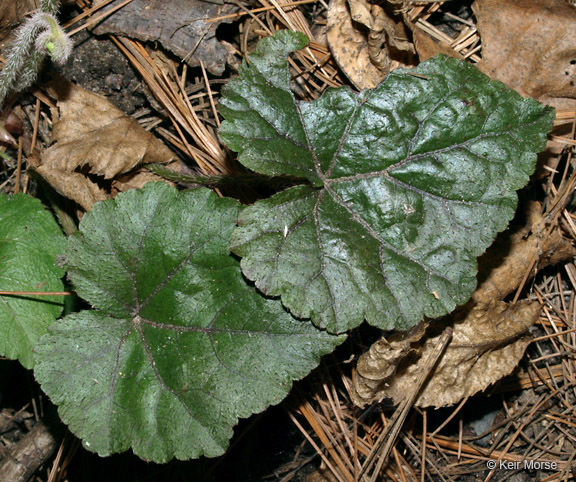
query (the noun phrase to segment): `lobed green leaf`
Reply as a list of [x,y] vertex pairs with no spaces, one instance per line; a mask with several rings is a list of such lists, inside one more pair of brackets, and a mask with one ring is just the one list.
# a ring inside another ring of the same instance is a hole
[[223,454],[239,417],[246,417],[280,401],[287,395],[293,380],[301,378],[318,364],[320,356],[331,351],[344,340],[291,317],[278,301],[262,298],[242,277],[238,261],[229,252],[230,237],[241,205],[234,200],[220,198],[205,188],[180,193],[161,182],[118,195],[117,199],[96,204],[83,218],[78,233],[68,240],[69,275],[79,295],[93,305],[95,310],[81,311],[55,323],[37,346],[36,378],[59,409],[60,416],[89,449],[103,456],[131,448],[140,457],[157,462],[206,456],[211,457]]
[[535,166],[537,152],[543,149],[555,112],[531,99],[525,99],[501,83],[493,81],[466,62],[439,55],[412,70],[396,69],[374,90],[355,93],[347,88],[329,90],[315,102],[298,101],[290,90],[287,54],[305,45],[305,37],[295,32],[283,31],[261,41],[256,52],[225,89],[219,108],[225,119],[219,134],[245,166],[264,174],[305,176],[310,185],[294,187],[244,209],[232,238],[232,250],[242,257],[242,271],[265,295],[280,296],[284,305],[297,317],[310,318],[318,326],[340,334],[365,320],[384,329],[410,327],[425,317],[440,317],[466,301],[476,287],[477,259],[511,220],[517,204],[516,191],[526,184]]

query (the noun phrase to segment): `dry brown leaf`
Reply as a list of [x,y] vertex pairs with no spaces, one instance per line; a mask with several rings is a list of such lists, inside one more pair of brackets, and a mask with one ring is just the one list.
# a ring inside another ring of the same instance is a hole
[[359,23],[365,27],[372,30],[374,27],[374,20],[371,13],[371,7],[369,3],[363,0],[346,0],[350,10],[350,15],[353,21]]
[[482,42],[482,62],[477,66],[489,76],[505,83],[510,87],[524,95],[539,99],[557,107],[570,108],[576,106],[576,88],[575,84],[576,62],[576,7],[565,0],[516,0],[512,2],[503,2],[499,0],[476,0],[473,5]]
[[529,204],[526,227],[518,230],[501,234],[489,250],[479,258],[479,284],[471,299],[477,303],[485,303],[491,300],[502,300],[517,289],[524,278],[533,258],[538,260],[531,277],[543,268],[571,258],[576,255],[576,249],[569,240],[563,237],[559,228],[554,228],[549,236],[545,235],[548,231],[546,220],[541,213],[541,205],[535,202]]
[[421,62],[429,59],[439,54],[443,54],[463,60],[463,56],[453,49],[448,43],[440,41],[437,42],[426,33],[419,28],[414,28],[412,32],[413,36],[414,44],[416,51]]
[[40,6],[40,0],[11,0],[0,2],[0,48],[4,47],[3,43],[13,31],[13,27],[22,22],[26,15],[37,10]]
[[[95,175],[103,180],[116,180],[115,189],[123,190],[134,186],[141,187],[143,180],[160,180],[158,176],[148,174],[134,178],[142,164],[157,162],[164,163],[170,162],[174,157],[171,151],[160,141],[144,129],[132,118],[108,102],[105,98],[85,90],[63,79],[59,78],[48,84],[48,93],[56,99],[57,111],[53,127],[53,145],[43,153],[40,165],[34,167],[61,194],[74,200],[88,211],[94,203],[111,197],[110,193],[95,181]],[[131,172],[132,181],[129,183],[118,175]]]
[[362,406],[390,397],[395,404],[400,403],[419,377],[422,369],[421,364],[435,347],[441,335],[429,336],[428,331],[443,327],[451,319],[453,323],[453,336],[445,351],[414,404],[420,407],[441,407],[454,404],[483,390],[513,371],[531,340],[531,336],[527,332],[528,328],[538,320],[541,307],[537,302],[522,301],[514,305],[498,301],[493,301],[457,312],[448,319],[439,320],[426,330],[422,328],[408,334],[398,334],[388,341],[383,338],[377,342],[359,359],[353,379],[354,385],[351,396],[355,404]]
[[[127,5],[107,18],[96,27],[95,33],[100,34],[109,33],[151,42],[158,42],[166,49],[172,52],[191,66],[199,66],[201,60],[208,71],[216,75],[221,75],[224,70],[228,53],[224,45],[217,39],[216,30],[222,21],[207,22],[206,20],[239,12],[239,7],[229,2],[190,0],[134,0]],[[112,9],[123,0],[116,0],[108,8]]]
[[123,192],[132,189],[142,188],[146,183],[162,180],[159,176],[145,169],[138,169],[134,171],[116,176],[112,183],[112,195],[114,196],[120,192]]
[[383,80],[386,74],[378,69],[370,60],[366,37],[353,27],[346,0],[332,0],[329,7],[327,21],[327,41],[335,61],[353,84],[359,89],[366,88],[374,88]]
[[[384,9],[376,5],[370,5],[366,0],[332,0],[329,5],[327,24],[327,41],[333,56],[335,60],[351,82],[359,89],[376,87],[390,71],[401,66],[410,66],[413,47],[407,40],[407,35],[403,24],[395,21],[386,13]],[[390,54],[394,50],[393,61]]]

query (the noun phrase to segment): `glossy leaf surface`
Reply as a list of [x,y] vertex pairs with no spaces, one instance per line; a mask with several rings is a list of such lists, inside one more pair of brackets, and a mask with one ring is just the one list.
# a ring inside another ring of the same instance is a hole
[[315,102],[298,101],[290,90],[287,54],[306,45],[306,37],[295,32],[283,31],[262,41],[237,79],[227,85],[219,107],[225,118],[220,134],[228,146],[239,153],[239,160],[250,169],[267,174],[305,177],[310,185],[293,187],[243,210],[231,243],[233,251],[242,257],[242,271],[265,295],[280,296],[285,306],[298,317],[310,317],[316,325],[337,333],[355,327],[364,320],[383,328],[412,326],[425,317],[443,316],[468,299],[476,286],[477,259],[513,217],[517,202],[516,190],[527,184],[555,113],[532,99],[524,99],[500,82],[493,82],[469,64],[441,55],[410,71],[398,68],[373,90],[356,93],[347,88],[329,90]]
[[343,340],[290,317],[279,301],[266,300],[243,280],[238,262],[229,252],[230,237],[240,206],[235,200],[219,198],[207,188],[179,193],[165,184],[149,184],[142,190],[129,191],[110,201],[99,202],[82,220],[78,234],[71,237],[68,244],[69,273],[79,295],[92,304],[96,310],[78,312],[55,323],[38,347],[36,375],[46,393],[59,408],[60,416],[89,449],[103,455],[131,449],[142,458],[162,463],[173,457],[186,459],[205,455],[211,457],[223,454],[239,417],[246,417],[282,400],[291,388],[292,381],[304,377],[319,361],[321,355],[330,352]]

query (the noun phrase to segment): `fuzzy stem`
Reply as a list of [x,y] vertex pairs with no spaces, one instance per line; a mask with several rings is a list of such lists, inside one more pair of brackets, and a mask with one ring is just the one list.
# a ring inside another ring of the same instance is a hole
[[28,21],[18,30],[18,37],[15,44],[10,52],[5,66],[0,75],[0,105],[2,105],[10,92],[20,90],[24,86],[29,85],[35,80],[37,72],[41,65],[44,55],[36,52],[34,42],[42,27],[34,23]]
[[58,12],[60,4],[60,0],[42,0],[41,2],[40,11],[55,16]]
[[7,154],[4,151],[0,150],[0,157],[10,162],[14,162],[14,160]]
[[18,29],[16,40],[9,53],[6,64],[0,75],[0,106],[2,106],[9,94],[23,90],[29,86],[35,81],[45,55],[49,53],[55,61],[64,62],[71,52],[72,43],[62,29],[54,16],[58,12],[59,0],[42,0],[41,11],[33,15]]

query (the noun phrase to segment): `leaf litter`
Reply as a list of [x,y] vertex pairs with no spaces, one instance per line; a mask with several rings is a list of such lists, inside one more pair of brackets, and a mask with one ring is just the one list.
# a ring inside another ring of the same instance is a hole
[[360,89],[376,87],[386,76],[392,70],[399,67],[416,66],[413,56],[414,50],[413,45],[409,42],[406,28],[402,22],[395,21],[386,10],[375,4],[371,5],[363,0],[335,0],[330,3],[327,19],[327,43],[336,62],[356,88]]
[[455,404],[484,390],[514,370],[522,357],[526,348],[533,338],[528,334],[528,330],[539,318],[541,307],[539,303],[526,301],[513,305],[496,301],[481,304],[476,304],[470,309],[463,309],[447,319],[443,317],[436,323],[412,333],[401,334],[391,339],[383,338],[372,346],[368,352],[360,357],[354,375],[354,389],[351,393],[354,403],[362,407],[389,397],[398,405],[405,397],[422,371],[421,361],[425,361],[428,353],[435,348],[441,335],[429,335],[427,331],[438,331],[438,327],[453,326],[453,335],[440,360],[430,374],[425,386],[420,392],[415,402],[416,407],[443,407]]
[[10,35],[13,31],[13,27],[21,22],[28,13],[38,8],[40,4],[40,0],[20,0],[22,1],[8,2],[3,2],[0,5],[0,47],[3,47],[5,42],[10,40]]
[[[478,286],[471,298],[475,303],[487,303],[493,300],[502,300],[511,293],[518,289],[526,278],[527,271],[531,277],[539,271],[549,266],[568,261],[576,255],[576,248],[573,241],[564,236],[559,226],[549,230],[549,221],[541,214],[542,205],[536,201],[528,204],[526,215],[527,221],[522,228],[507,232],[499,237],[496,241],[479,260]],[[532,263],[536,258],[537,264]]]
[[[145,0],[133,0],[119,11],[98,24],[95,29],[95,34],[115,34],[150,42],[158,42],[166,49],[192,66],[199,66],[202,62],[212,74],[221,75],[225,68],[228,52],[225,45],[217,39],[216,32],[217,28],[222,21],[207,22],[207,20],[236,13],[240,8],[232,3],[215,0],[211,2],[196,0],[166,0],[159,2],[154,2],[153,6]],[[105,9],[112,9],[122,1],[118,0]]]
[[[399,449],[384,470],[388,477],[398,477],[409,474],[416,478],[422,460],[426,461],[425,471],[434,477],[478,474],[485,470],[485,460],[490,457],[509,461],[524,460],[538,449],[528,444],[523,437],[539,437],[540,453],[560,462],[557,474],[561,475],[570,467],[564,463],[571,451],[569,439],[562,438],[566,430],[565,422],[570,420],[570,394],[566,387],[566,370],[571,370],[568,356],[572,342],[569,322],[574,316],[573,292],[575,288],[576,269],[570,260],[564,266],[539,275],[522,295],[538,301],[545,309],[537,324],[539,337],[531,346],[540,350],[540,356],[531,355],[512,379],[508,377],[498,386],[502,388],[502,421],[490,430],[492,454],[487,456],[468,434],[448,433],[444,437],[428,432],[413,425],[405,427],[395,444]],[[318,453],[328,462],[325,469],[340,481],[354,478],[342,479],[343,467],[353,466],[373,449],[370,441],[378,434],[387,417],[380,412],[373,418],[374,404],[360,415],[351,407],[349,398],[342,390],[342,386],[349,386],[348,378],[323,370],[320,379],[313,378],[306,385],[308,393],[297,399],[293,409],[295,421],[304,415],[314,429],[302,427],[303,431],[322,435]],[[313,60],[299,52],[294,65],[300,70],[298,80],[303,97],[315,98],[332,82],[341,82],[331,58],[326,59],[327,50],[322,48],[321,35],[317,35],[312,54],[318,56]],[[559,149],[548,165],[551,170],[542,176],[546,199],[554,199],[557,191],[571,182],[569,174],[570,155],[561,156]],[[426,19],[451,3],[436,2],[430,5],[405,5],[408,16],[417,22],[419,31],[438,40],[441,36]],[[272,9],[274,15],[258,12],[257,17],[268,29],[289,28],[287,23],[301,8],[273,7],[262,1],[264,8]],[[571,204],[566,204],[560,212],[561,216],[552,220],[554,227],[573,244],[576,237]],[[474,61],[478,61],[476,46],[467,47],[465,38],[461,38],[453,45],[451,39],[446,40],[447,49],[466,53]],[[559,113],[557,122],[570,127],[574,116],[569,109]],[[359,420],[359,415],[367,434],[350,430]],[[426,420],[427,411],[423,410],[421,415],[414,411],[411,421]],[[541,396],[550,394],[546,412],[542,412]],[[461,416],[469,402],[458,407],[450,416]],[[564,135],[563,147],[570,145],[571,134],[569,129]],[[237,50],[246,53],[247,43],[237,43]],[[540,269],[543,263],[537,263],[530,275]],[[312,380],[319,380],[320,391],[312,384]],[[553,65],[546,71],[553,71],[558,68]],[[466,428],[467,415],[462,419]],[[547,426],[542,426],[542,414]],[[320,69],[309,66],[322,65]],[[427,422],[432,423],[430,413]],[[357,473],[351,468],[349,474]],[[251,25],[249,20],[242,25]],[[520,241],[521,235],[513,243]],[[520,430],[509,429],[515,426]]]
[[478,68],[495,79],[500,80],[523,95],[535,98],[559,108],[576,108],[576,33],[573,26],[576,21],[576,9],[573,4],[562,0],[525,0],[501,3],[496,0],[476,0],[473,5],[478,21],[478,29],[482,38],[483,56]]
[[89,210],[95,202],[110,198],[110,188],[107,190],[96,181],[95,176],[111,182],[117,192],[136,187],[141,187],[148,182],[161,179],[141,167],[148,163],[168,163],[174,160],[172,152],[152,134],[143,129],[136,120],[125,114],[102,97],[73,84],[60,77],[46,87],[55,100],[57,112],[53,125],[52,138],[53,144],[43,152],[41,161],[35,168],[58,192],[75,201],[85,210]]

